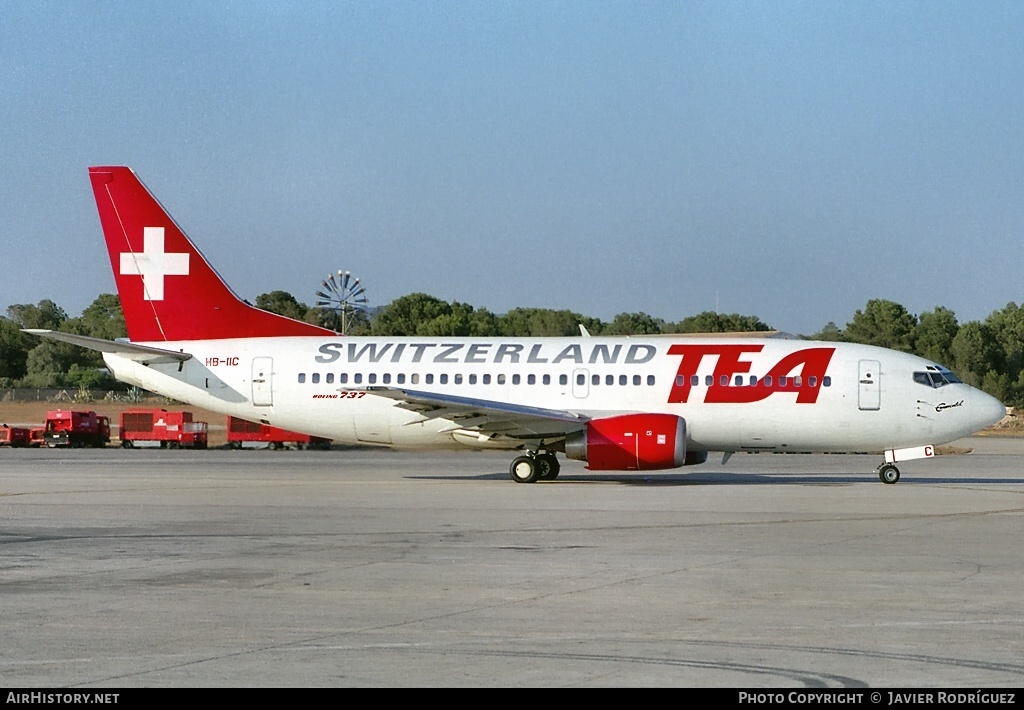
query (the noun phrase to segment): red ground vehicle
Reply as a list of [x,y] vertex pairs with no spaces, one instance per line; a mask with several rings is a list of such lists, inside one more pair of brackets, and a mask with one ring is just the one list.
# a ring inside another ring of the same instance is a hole
[[0,446],[11,446],[12,448],[27,447],[29,439],[29,429],[22,427],[11,427],[3,423],[0,427]]
[[27,445],[31,447],[41,447],[45,445],[44,436],[46,430],[46,426],[29,427],[28,432]]
[[158,442],[161,448],[189,448],[206,449],[208,441],[208,426],[206,422],[193,421],[191,411],[170,411],[163,409],[132,409],[121,413],[120,419],[119,438],[123,447],[130,448],[141,442]]
[[227,420],[227,440],[230,447],[237,449],[242,448],[243,442],[261,442],[269,444],[270,448],[279,449],[290,443],[297,448],[311,448],[326,449],[330,447],[331,439],[290,431],[229,416]]
[[47,412],[45,428],[43,439],[47,447],[103,447],[110,442],[110,430],[109,417],[100,415],[93,411],[73,411],[57,410]]

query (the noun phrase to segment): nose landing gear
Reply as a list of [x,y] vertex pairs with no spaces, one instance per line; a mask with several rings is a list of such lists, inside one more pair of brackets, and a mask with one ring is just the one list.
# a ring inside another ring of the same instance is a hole
[[893,463],[884,463],[878,467],[878,474],[881,481],[887,484],[894,484],[898,482],[900,478],[900,471]]

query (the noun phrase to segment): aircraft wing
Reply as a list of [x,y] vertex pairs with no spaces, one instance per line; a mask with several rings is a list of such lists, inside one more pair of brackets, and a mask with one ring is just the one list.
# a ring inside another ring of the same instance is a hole
[[558,438],[583,428],[590,417],[574,412],[526,406],[497,401],[463,397],[437,393],[386,387],[369,387],[358,390],[396,401],[398,407],[416,412],[427,419],[445,419],[453,422],[452,431],[465,430],[474,431],[484,435],[501,435],[513,438],[531,439],[536,438]]
[[124,342],[112,341],[69,333],[42,329],[23,329],[24,332],[41,337],[68,343],[105,353],[112,353],[146,365],[162,363],[181,363],[192,358],[192,354],[179,351],[173,351]]

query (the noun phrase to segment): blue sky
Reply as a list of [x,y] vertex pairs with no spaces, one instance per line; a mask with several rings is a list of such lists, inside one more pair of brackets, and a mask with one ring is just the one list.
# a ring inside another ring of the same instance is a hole
[[783,330],[811,334],[832,320],[843,326],[869,298],[892,298],[916,314],[943,304],[967,322],[1024,297],[1021,263],[1024,219],[1024,3],[1016,2],[301,2],[0,2],[0,244],[3,248],[0,307],[52,297],[73,316],[113,285],[87,176],[88,165],[125,164],[133,168],[243,298],[282,288],[308,304],[326,273],[342,267],[362,277],[375,306],[416,290],[502,312],[517,306],[565,308],[608,320],[621,311],[643,311],[672,321],[707,309],[755,315]]

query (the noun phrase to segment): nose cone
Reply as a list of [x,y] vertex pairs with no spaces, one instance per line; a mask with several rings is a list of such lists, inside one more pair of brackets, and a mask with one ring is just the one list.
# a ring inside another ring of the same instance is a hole
[[986,428],[1002,420],[1006,415],[1006,408],[999,400],[979,390],[971,391],[970,406],[972,421],[976,431]]

